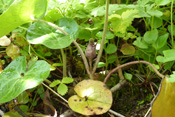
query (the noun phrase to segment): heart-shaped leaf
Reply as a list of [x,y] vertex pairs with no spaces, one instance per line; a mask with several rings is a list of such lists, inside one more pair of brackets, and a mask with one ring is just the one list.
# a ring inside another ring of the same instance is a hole
[[44,81],[48,76],[50,72],[50,68],[48,63],[42,60],[39,60],[31,65],[28,69],[27,64],[25,57],[21,56],[11,62],[3,71],[0,75],[0,103],[8,102],[16,97],[25,90],[28,89],[32,88],[38,85]]
[[130,55],[135,54],[135,50],[134,46],[133,46],[129,44],[125,43],[126,44],[123,44],[120,51],[125,55]]
[[31,25],[28,30],[27,36],[27,40],[32,44],[42,44],[49,48],[54,49],[59,49],[64,48],[70,45],[73,41],[73,40],[77,38],[78,34],[78,25],[73,19],[69,18],[62,18],[58,20],[57,25],[60,27],[70,35],[65,35],[58,30],[46,24],[38,22]]
[[112,104],[112,94],[110,90],[108,89],[104,83],[100,81],[90,80],[84,80],[82,81],[76,85],[74,89],[77,94],[69,98],[68,103],[71,109],[75,111],[76,112],[80,113],[84,115],[97,115],[105,113],[109,110]]
[[42,17],[45,13],[47,9],[47,0],[15,0],[11,6],[1,15],[0,16],[0,22],[1,26],[0,31],[0,37],[1,37],[7,34],[14,29],[19,26],[25,23],[32,21],[31,17],[38,18]]

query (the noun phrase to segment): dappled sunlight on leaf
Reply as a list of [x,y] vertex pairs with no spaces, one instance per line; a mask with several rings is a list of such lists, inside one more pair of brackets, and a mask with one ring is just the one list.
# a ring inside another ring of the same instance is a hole
[[78,34],[78,26],[76,22],[73,19],[69,18],[62,18],[60,19],[59,19],[57,24],[67,32],[70,35],[64,35],[63,33],[56,29],[52,27],[47,24],[39,22],[33,24],[29,27],[27,35],[27,40],[32,44],[42,44],[48,47],[48,48],[55,49],[59,49],[64,48],[68,46],[77,38]]
[[74,89],[77,94],[69,98],[68,103],[70,107],[70,108],[76,112],[80,113],[84,115],[99,115],[107,112],[110,108],[112,104],[112,94],[111,92],[106,86],[103,82],[92,80],[84,80],[80,82],[74,87]]
[[[50,68],[48,63],[42,60],[40,60],[32,64],[28,69],[26,72],[27,64],[25,57],[21,56],[19,57],[18,57],[7,66],[0,75],[0,98],[0,103],[3,103],[11,100],[16,97],[25,90],[28,89],[32,88],[38,85],[48,77],[50,72]],[[5,79],[5,83],[4,81]]]
[[94,93],[94,89],[91,87],[87,89],[86,89],[81,93],[83,94],[78,94],[82,97],[88,96],[87,97],[93,94]]
[[43,16],[44,16],[45,13],[47,9],[47,0],[15,0],[13,4],[1,15],[0,16],[0,22],[1,26],[0,31],[0,37],[1,37],[7,34],[14,29],[19,26],[25,23],[32,21],[31,17],[29,16],[34,15],[35,18],[39,18]]

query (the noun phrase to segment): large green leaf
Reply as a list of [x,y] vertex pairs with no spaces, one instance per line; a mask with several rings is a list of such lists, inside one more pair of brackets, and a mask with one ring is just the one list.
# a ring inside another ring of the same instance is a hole
[[9,8],[1,15],[0,16],[0,22],[1,26],[0,31],[0,37],[1,37],[7,34],[14,29],[19,26],[25,23],[32,21],[31,17],[38,18],[42,17],[45,13],[47,9],[47,0],[15,0]]
[[77,38],[78,34],[78,25],[73,19],[69,18],[60,18],[56,24],[69,34],[70,35],[65,35],[58,30],[44,23],[38,22],[31,25],[28,30],[27,36],[27,40],[32,44],[42,44],[49,48],[54,49],[59,49],[64,48],[70,45],[73,41],[73,40]]
[[10,63],[3,71],[0,75],[0,103],[8,102],[16,97],[25,90],[28,89],[32,88],[38,85],[45,80],[48,76],[50,72],[50,68],[48,63],[42,60],[35,62],[34,62],[28,69],[27,64],[25,57],[21,56],[20,56]]
[[112,92],[108,89],[104,83],[100,81],[90,80],[84,80],[80,82],[74,87],[74,89],[77,94],[69,98],[68,103],[70,108],[76,112],[80,113],[84,115],[97,115],[102,114],[108,111],[110,108],[112,104]]

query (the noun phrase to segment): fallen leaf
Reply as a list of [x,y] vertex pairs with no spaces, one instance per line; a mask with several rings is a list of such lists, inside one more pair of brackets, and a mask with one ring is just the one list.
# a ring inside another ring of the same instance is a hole
[[57,117],[57,113],[56,109],[52,106],[49,92],[47,89],[46,91],[43,98],[44,108],[44,110],[45,114],[50,115],[53,117]]

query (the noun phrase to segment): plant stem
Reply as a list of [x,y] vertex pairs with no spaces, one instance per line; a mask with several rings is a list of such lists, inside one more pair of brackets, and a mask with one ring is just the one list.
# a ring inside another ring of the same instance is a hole
[[61,98],[61,99],[67,103],[69,102],[60,95],[48,86],[46,84],[42,83],[42,85],[43,85],[56,95]]
[[171,34],[172,44],[172,48],[174,48],[174,44],[173,33],[173,25],[174,27],[173,22],[173,1],[175,0],[172,0],[171,5]]
[[114,111],[110,109],[109,108],[109,112],[115,115],[116,116],[120,117],[124,117],[126,116],[122,115],[121,114]]
[[89,61],[90,73],[92,73],[92,59],[90,58],[88,58]]
[[54,63],[48,60],[44,57],[38,54],[32,46],[28,43],[30,48],[31,48],[31,49],[36,55],[37,56],[42,59],[46,61],[51,64]]
[[[122,69],[118,69],[118,73],[120,80],[123,80],[124,78],[122,71]],[[117,57],[117,59],[116,62],[118,68],[120,65],[118,58],[117,53],[115,54]]]
[[119,81],[119,83],[114,86],[110,89],[112,93],[118,90],[124,86],[127,82],[125,79],[123,79]]
[[[79,51],[81,55],[84,62],[85,67],[88,74],[91,79],[92,79],[92,75],[89,70],[89,68],[87,60],[83,51],[76,41],[74,39],[73,43],[77,48]],[[33,21],[37,22],[41,22],[47,24],[52,27],[59,30],[60,31],[65,35],[67,35],[69,34],[56,25],[50,22],[49,22],[42,20],[37,19],[33,19]]]
[[158,71],[152,64],[146,61],[131,61],[133,62],[126,63],[115,68],[108,74],[104,80],[104,83],[106,83],[106,82],[109,78],[111,74],[116,72],[117,70],[130,65],[144,63],[142,64],[146,64],[150,66],[151,66],[158,76],[162,78],[162,79],[166,77]]
[[98,64],[100,60],[103,50],[105,40],[106,36],[107,27],[108,21],[108,14],[109,4],[109,0],[106,0],[106,11],[105,20],[103,33],[102,40],[100,45],[100,49],[96,60],[93,68],[92,74],[94,74],[96,70]]
[[67,70],[66,67],[67,69],[66,65],[67,67],[66,60],[66,54],[65,54],[63,49],[61,49],[61,51],[63,62],[63,77],[66,77],[67,76],[66,72],[67,74]]
[[91,80],[92,78],[93,80],[93,77],[89,70],[89,67],[88,62],[85,55],[83,51],[76,41],[74,39],[73,43],[77,48],[79,51],[82,57],[86,70]]

